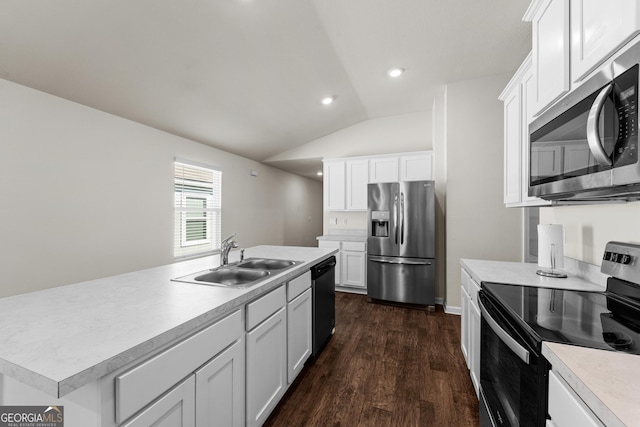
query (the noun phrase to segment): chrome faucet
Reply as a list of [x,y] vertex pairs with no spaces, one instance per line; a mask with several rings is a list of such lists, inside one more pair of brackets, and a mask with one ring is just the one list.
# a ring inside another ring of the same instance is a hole
[[223,266],[228,264],[228,257],[229,253],[232,248],[237,248],[239,247],[236,241],[232,239],[237,235],[235,233],[221,241],[220,251],[222,260],[221,262]]

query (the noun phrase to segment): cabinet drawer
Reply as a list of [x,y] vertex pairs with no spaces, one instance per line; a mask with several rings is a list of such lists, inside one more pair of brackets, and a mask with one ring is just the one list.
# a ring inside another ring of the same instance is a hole
[[195,370],[243,335],[241,312],[237,311],[232,314],[130,370],[116,377],[115,381],[116,389],[116,419],[119,424],[141,409]]
[[311,272],[307,270],[307,272],[293,279],[288,283],[287,288],[287,301],[289,302],[296,298],[297,296],[301,294],[307,289],[311,287]]
[[342,242],[342,250],[345,251],[359,251],[363,252],[366,251],[366,243],[364,242],[352,242],[344,241],[346,242]]
[[588,427],[602,427],[603,425],[586,405],[564,381],[556,372],[550,370],[549,375],[548,412],[553,424],[557,427],[581,426]]
[[285,306],[286,302],[286,293],[285,286],[282,286],[253,302],[246,305],[246,330],[249,331],[251,330],[281,308]]

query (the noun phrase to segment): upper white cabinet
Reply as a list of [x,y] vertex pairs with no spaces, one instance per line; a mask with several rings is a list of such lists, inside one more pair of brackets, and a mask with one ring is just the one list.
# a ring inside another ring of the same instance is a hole
[[534,102],[536,115],[570,90],[570,42],[569,19],[569,0],[542,0],[532,4],[524,19],[532,21],[533,67],[537,82]]
[[570,8],[571,46],[571,78],[573,83],[581,80],[612,54],[640,31],[640,3],[636,0],[617,0],[613,3],[600,0],[571,0]]
[[521,159],[521,151],[523,150],[522,131],[522,106],[521,85],[518,81],[504,96],[503,102],[504,104],[504,202],[506,205],[521,202],[522,191],[521,178],[522,180]]
[[323,185],[325,210],[334,211],[366,211],[368,206],[367,199],[367,184],[372,183],[427,180],[433,179],[433,151],[428,151],[420,152],[395,154],[380,156],[375,156],[329,159],[324,159],[324,174]]
[[346,163],[346,210],[367,210],[367,194],[368,176],[369,164],[367,160],[348,160]]
[[392,156],[390,157],[385,157],[373,158],[369,161],[370,165],[370,172],[369,181],[370,183],[391,182],[395,182],[399,180],[399,161],[397,156]]
[[410,155],[400,156],[399,160],[400,162],[400,181],[410,181],[431,180],[433,175],[432,169],[433,169],[433,152],[429,152],[421,155]]
[[532,118],[532,100],[536,87],[530,54],[523,63],[502,93],[499,98],[504,104],[504,202],[507,207],[540,206],[551,203],[535,197],[528,196],[529,155],[529,145],[528,124]]
[[346,179],[345,162],[343,161],[325,161],[324,164],[323,180],[325,204],[326,209],[331,210],[345,210],[346,205],[345,200],[346,191],[345,190]]

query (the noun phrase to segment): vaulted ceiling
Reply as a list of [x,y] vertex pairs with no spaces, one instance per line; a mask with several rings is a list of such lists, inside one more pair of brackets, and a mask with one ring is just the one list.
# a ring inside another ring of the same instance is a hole
[[[482,76],[514,71],[531,48],[530,26],[520,20],[528,5],[528,0],[99,0],[59,0],[51,1],[5,0],[0,2],[0,77],[215,147],[259,161],[354,124],[373,118],[430,110],[434,91],[443,84]],[[397,65],[407,71],[399,78],[391,79],[386,72]],[[333,95],[336,102],[327,106],[320,104],[321,97]]]

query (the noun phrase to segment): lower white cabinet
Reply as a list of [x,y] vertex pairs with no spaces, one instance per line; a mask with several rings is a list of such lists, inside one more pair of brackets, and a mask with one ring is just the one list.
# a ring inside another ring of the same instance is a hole
[[195,427],[195,376],[191,375],[168,392],[162,397],[149,406],[133,419],[121,427],[146,427],[150,426],[159,427]]
[[469,350],[470,346],[469,341],[470,335],[469,331],[470,327],[469,321],[470,313],[469,311],[470,305],[469,295],[465,286],[461,286],[461,349],[467,366],[470,370],[469,357]]
[[287,327],[286,310],[284,305],[277,312],[246,334],[246,396],[247,426],[261,426],[283,396],[287,386]]
[[342,241],[332,241],[322,240],[318,242],[318,246],[322,248],[338,249],[339,251],[336,255],[335,281],[336,287],[341,287],[341,291],[348,291],[352,288],[356,292],[366,291],[366,271],[367,255],[366,242]]
[[575,426],[588,427],[603,427],[603,425],[596,416],[587,406],[584,402],[562,378],[558,372],[551,370],[549,374],[548,405],[548,412],[550,419],[546,424],[555,427],[571,427]]
[[478,303],[478,294],[480,287],[463,268],[461,274],[461,349],[470,372],[470,376],[477,396],[479,396],[480,378],[480,351],[481,335],[480,331],[481,319],[481,314]]
[[287,303],[287,366],[287,374],[288,382],[291,384],[303,368],[306,361],[310,356],[312,351],[312,293],[310,288]]
[[240,427],[244,425],[244,406],[245,390],[244,386],[245,344],[244,339],[240,339],[201,368],[195,372],[196,390],[196,427]]

